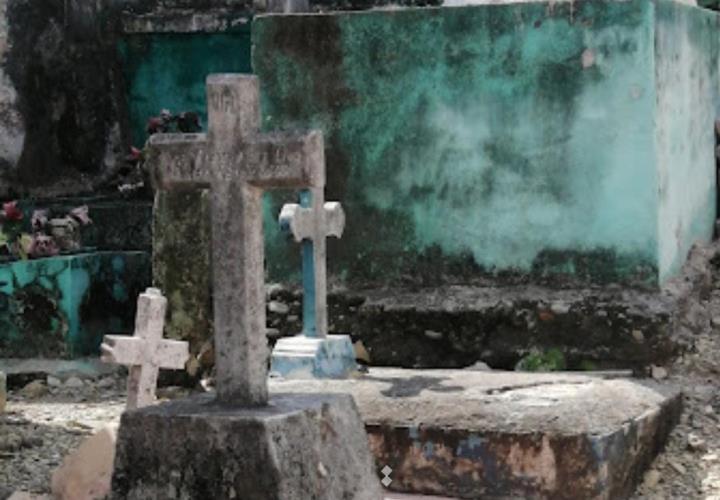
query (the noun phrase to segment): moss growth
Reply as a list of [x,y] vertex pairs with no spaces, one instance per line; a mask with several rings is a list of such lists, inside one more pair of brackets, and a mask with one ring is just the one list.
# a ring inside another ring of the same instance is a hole
[[516,371],[535,372],[560,371],[565,370],[567,366],[564,353],[558,348],[552,348],[545,351],[536,351],[529,354],[520,360],[516,366]]

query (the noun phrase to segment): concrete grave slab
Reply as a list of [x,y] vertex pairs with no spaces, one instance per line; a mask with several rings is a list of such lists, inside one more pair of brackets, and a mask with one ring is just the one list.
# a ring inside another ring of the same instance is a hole
[[373,368],[366,377],[348,380],[271,380],[271,392],[286,393],[347,392],[353,395],[363,417],[378,471],[389,479],[388,487],[396,492],[442,495],[463,498],[525,498],[529,496],[560,499],[594,498],[615,500],[628,497],[642,477],[643,472],[661,448],[680,415],[682,405],[680,392],[669,387],[627,379],[605,379],[574,374],[536,374],[509,372],[479,372],[467,370],[410,370]]

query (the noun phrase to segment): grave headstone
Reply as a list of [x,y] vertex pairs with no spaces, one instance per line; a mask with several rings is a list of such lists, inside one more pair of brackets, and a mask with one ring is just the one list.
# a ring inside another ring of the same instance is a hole
[[166,189],[209,187],[211,202],[213,297],[217,395],[206,394],[123,413],[119,432],[113,486],[113,498],[241,498],[249,500],[336,499],[375,500],[381,496],[362,422],[352,397],[345,395],[275,395],[269,402],[267,378],[268,349],[265,328],[264,258],[261,197],[263,190],[273,188],[323,188],[325,179],[323,138],[319,132],[260,134],[259,80],[249,75],[209,75],[207,82],[209,129],[207,134],[153,136],[150,160],[158,185]]
[[339,202],[324,202],[324,189],[303,190],[300,195],[300,204],[288,204],[283,207],[279,219],[281,227],[292,234],[296,241],[301,244],[303,272],[303,332],[299,335],[281,339],[276,343],[273,353],[271,367],[272,372],[288,378],[316,377],[321,378],[340,378],[348,376],[357,369],[354,350],[350,337],[346,335],[328,335],[326,251],[326,238],[330,236],[341,237],[345,224],[345,214]]
[[127,365],[129,369],[127,392],[127,409],[133,409],[153,404],[156,400],[155,395],[159,368],[182,369],[189,356],[187,342],[163,339],[163,330],[167,304],[167,300],[158,289],[149,288],[138,297],[135,336],[106,335],[101,346],[101,358],[104,362]]

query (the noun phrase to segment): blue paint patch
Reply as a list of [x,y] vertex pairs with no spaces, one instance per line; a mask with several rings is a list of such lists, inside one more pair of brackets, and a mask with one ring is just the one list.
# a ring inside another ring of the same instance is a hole
[[330,335],[323,339],[306,337],[302,335],[292,337],[280,339],[276,344],[271,359],[271,371],[287,378],[346,378],[357,369],[353,347],[348,335]]
[[[315,314],[316,286],[315,277],[314,246],[312,240],[302,240],[302,271],[303,293],[303,335],[310,337],[317,337],[317,324]],[[299,196],[301,208],[309,208],[312,206],[312,192],[309,190],[302,190]]]
[[484,441],[481,437],[474,435],[470,435],[467,439],[459,442],[456,452],[456,456],[475,460],[482,459],[484,450]]
[[429,459],[433,457],[434,451],[434,444],[432,441],[428,441],[423,444],[422,449],[423,455],[425,459]]

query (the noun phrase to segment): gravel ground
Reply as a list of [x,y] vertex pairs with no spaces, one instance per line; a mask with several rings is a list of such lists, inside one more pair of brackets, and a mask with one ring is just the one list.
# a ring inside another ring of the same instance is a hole
[[[7,412],[0,416],[0,500],[17,489],[41,494],[49,492],[51,474],[66,454],[96,429],[118,421],[124,405],[124,377],[120,374],[95,380],[80,380],[74,377],[65,381],[55,379],[34,382],[20,390],[10,391]],[[720,500],[720,355],[720,287],[706,307],[711,307],[717,320],[713,329],[697,337],[695,350],[667,368],[667,382],[682,387],[685,393],[685,409],[680,423],[673,432],[665,450],[653,463],[633,499],[671,500],[690,499]],[[159,391],[161,397],[170,398],[187,395],[187,391],[175,387]],[[655,376],[664,377],[663,370],[658,370]]]

